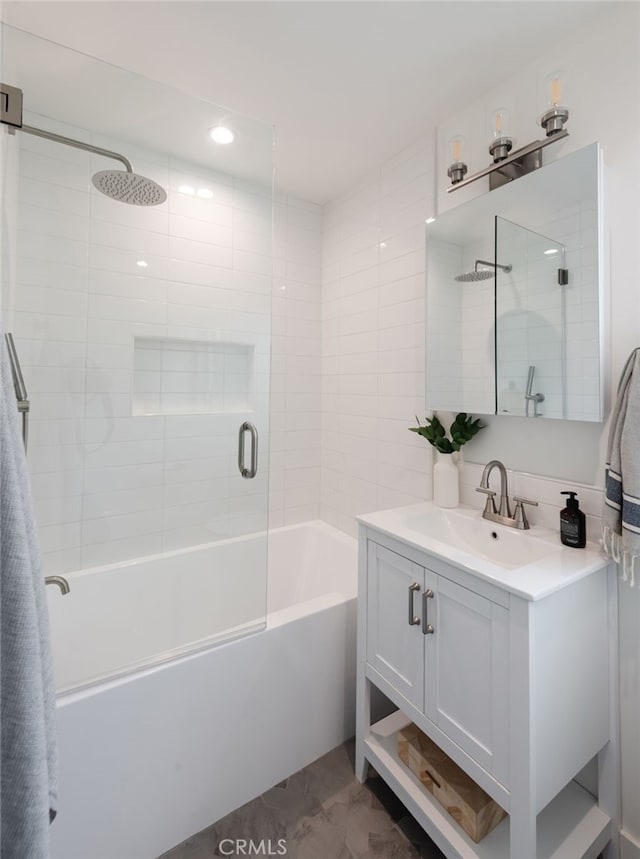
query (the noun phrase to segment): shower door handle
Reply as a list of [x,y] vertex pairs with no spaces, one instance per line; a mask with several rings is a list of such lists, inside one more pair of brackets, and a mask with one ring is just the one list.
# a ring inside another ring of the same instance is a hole
[[[238,466],[240,473],[243,478],[250,479],[254,478],[257,472],[258,456],[258,433],[256,427],[251,423],[247,421],[242,424],[239,431],[238,442]],[[250,466],[248,469],[245,464],[245,439],[247,432],[251,435],[251,442]]]

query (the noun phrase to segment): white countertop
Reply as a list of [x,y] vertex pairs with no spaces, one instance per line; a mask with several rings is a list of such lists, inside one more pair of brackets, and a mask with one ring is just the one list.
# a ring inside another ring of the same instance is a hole
[[[560,542],[560,532],[533,526],[525,532],[483,519],[480,510],[462,505],[450,511],[438,507],[429,501],[416,505],[377,512],[356,517],[359,523],[451,564],[518,596],[530,600],[538,600],[602,568],[609,562],[597,544],[590,543],[583,549],[568,548]],[[519,560],[508,566],[491,560],[491,541],[501,539]],[[462,535],[458,540],[454,531],[447,531],[448,520],[456,527],[469,528],[474,532],[473,538],[481,545],[486,536],[487,556],[467,543]],[[440,526],[441,539],[433,533],[435,527],[421,529],[420,520],[434,519]],[[532,561],[523,560],[530,556],[543,555]]]

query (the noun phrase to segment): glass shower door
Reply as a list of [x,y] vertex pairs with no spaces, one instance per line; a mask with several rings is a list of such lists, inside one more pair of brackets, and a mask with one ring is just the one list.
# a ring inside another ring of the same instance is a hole
[[[49,593],[58,686],[71,689],[264,627],[266,610],[272,230],[272,128],[5,25],[2,32],[2,80],[24,90],[24,123],[126,156],[136,171],[163,186],[168,198],[161,205],[135,206],[104,196],[91,181],[96,172],[123,167],[105,156],[1,126],[3,161],[2,323],[14,337],[31,403],[29,464],[45,573],[68,577],[71,594]],[[236,149],[213,146],[207,129],[224,121],[237,135]],[[58,94],[73,93],[73,98],[51,97],[52,81]]]
[[535,418],[566,417],[566,304],[564,276],[564,244],[496,216],[496,262],[511,267],[510,271],[496,268],[496,375],[497,413]]

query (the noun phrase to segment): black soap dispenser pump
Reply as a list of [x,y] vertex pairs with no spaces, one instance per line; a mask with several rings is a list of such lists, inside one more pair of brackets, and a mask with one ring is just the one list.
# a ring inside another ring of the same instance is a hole
[[576,497],[577,492],[569,491],[564,491],[560,494],[569,496],[566,506],[560,513],[560,530],[561,542],[565,545],[575,548],[584,548],[586,544],[586,521],[584,513],[579,508],[579,503]]

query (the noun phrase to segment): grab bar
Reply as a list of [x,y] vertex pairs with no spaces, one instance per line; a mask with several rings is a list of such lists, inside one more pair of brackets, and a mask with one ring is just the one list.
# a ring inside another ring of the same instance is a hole
[[[257,472],[258,456],[258,433],[256,427],[251,423],[247,421],[240,426],[238,441],[238,467],[242,477],[246,479],[251,479],[255,477]],[[251,439],[251,461],[249,469],[245,464],[245,432],[249,432]]]
[[20,364],[12,333],[6,332],[5,339],[10,361],[12,375],[18,410],[22,417],[22,434],[25,451],[26,452],[28,444],[29,418],[30,404],[26,387],[22,373]]

